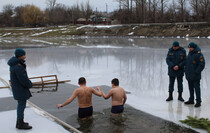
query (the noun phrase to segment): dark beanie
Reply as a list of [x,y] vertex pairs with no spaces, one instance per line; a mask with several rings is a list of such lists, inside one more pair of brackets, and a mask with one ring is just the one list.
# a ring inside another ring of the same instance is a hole
[[15,53],[16,58],[17,57],[20,57],[26,54],[26,53],[23,49],[19,48],[17,48],[14,53]]
[[198,45],[193,42],[190,42],[188,47],[190,48],[194,48],[194,50],[197,46]]
[[174,41],[173,44],[174,47],[179,47],[179,42],[178,41]]

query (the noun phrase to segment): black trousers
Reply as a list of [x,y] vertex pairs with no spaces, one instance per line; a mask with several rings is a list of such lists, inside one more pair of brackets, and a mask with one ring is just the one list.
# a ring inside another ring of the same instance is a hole
[[177,79],[178,85],[178,92],[183,92],[183,76],[181,77],[175,77],[169,76],[169,92],[173,92],[174,90],[174,85],[175,79]]
[[194,91],[196,95],[196,101],[197,103],[201,103],[201,97],[200,84],[200,80],[192,80],[194,81],[188,80],[188,83],[190,95],[189,101],[194,101]]

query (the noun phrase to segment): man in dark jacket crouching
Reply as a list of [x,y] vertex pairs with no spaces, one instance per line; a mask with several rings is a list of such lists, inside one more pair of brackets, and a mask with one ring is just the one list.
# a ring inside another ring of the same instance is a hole
[[24,112],[26,105],[26,101],[32,96],[30,90],[28,89],[32,87],[32,83],[29,79],[27,74],[25,61],[26,55],[25,51],[22,49],[19,48],[15,50],[15,56],[11,58],[8,62],[8,64],[10,67],[10,77],[12,90],[14,99],[17,100],[18,105],[17,106],[17,119],[16,128],[21,129],[30,129],[33,127],[28,125],[30,124],[24,122],[23,120],[24,118]]

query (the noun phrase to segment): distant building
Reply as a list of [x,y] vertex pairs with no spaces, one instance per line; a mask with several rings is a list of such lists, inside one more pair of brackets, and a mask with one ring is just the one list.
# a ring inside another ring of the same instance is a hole
[[92,15],[91,15],[89,19],[88,18],[87,22],[85,18],[81,18],[77,19],[76,24],[105,24],[103,25],[111,24],[112,20],[110,16],[109,18],[109,14],[108,16],[107,13],[102,13],[98,14],[100,13],[96,13]]

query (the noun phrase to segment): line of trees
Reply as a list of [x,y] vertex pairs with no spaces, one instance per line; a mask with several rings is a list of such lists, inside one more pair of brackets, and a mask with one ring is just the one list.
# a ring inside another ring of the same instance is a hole
[[34,5],[30,5],[20,6],[15,7],[11,4],[6,5],[3,7],[3,11],[0,14],[0,27],[21,26],[40,26],[53,25],[57,25],[75,23],[78,18],[86,18],[86,22],[92,13],[93,15],[93,10],[90,4],[89,5],[89,1],[85,3],[77,4],[73,6],[69,7],[62,4],[60,4],[56,3],[56,0],[46,0],[47,6],[47,8],[43,11],[38,7]]
[[210,21],[210,0],[115,0],[115,1],[119,2],[119,10],[115,11],[115,18],[118,18],[123,23],[162,23],[171,22],[169,23],[178,22],[197,22]]
[[[210,21],[210,0],[116,0],[119,4],[119,9],[118,9],[111,13],[109,13],[112,19],[116,19],[125,24],[134,23],[163,23],[186,22],[201,22],[205,21],[206,22]],[[0,14],[0,26],[8,27],[13,26],[35,26],[58,25],[65,24],[76,23],[78,18],[85,18],[87,22],[91,15],[96,14],[94,15],[102,16],[102,13],[93,10],[89,2],[79,4],[69,7],[62,4],[56,3],[56,0],[46,0],[47,8],[43,11],[39,8],[34,5],[30,5],[20,6],[15,7],[11,4],[3,6],[3,10]]]

